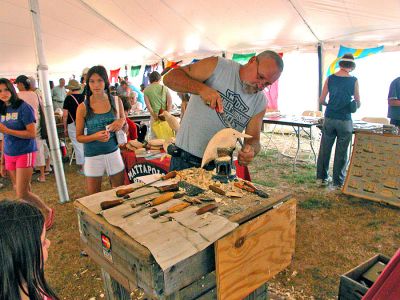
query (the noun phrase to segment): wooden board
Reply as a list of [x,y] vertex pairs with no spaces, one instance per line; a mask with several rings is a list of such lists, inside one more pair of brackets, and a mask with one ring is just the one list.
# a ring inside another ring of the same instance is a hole
[[245,298],[249,294],[290,264],[295,248],[296,216],[296,200],[290,198],[290,200],[248,222],[243,224],[228,235],[216,242],[215,246],[217,287],[218,299],[223,300],[227,299],[232,300]]
[[353,151],[350,164],[343,189],[343,193],[365,199],[389,204],[400,207],[400,159],[398,154],[400,153],[400,136],[395,135],[357,132]]

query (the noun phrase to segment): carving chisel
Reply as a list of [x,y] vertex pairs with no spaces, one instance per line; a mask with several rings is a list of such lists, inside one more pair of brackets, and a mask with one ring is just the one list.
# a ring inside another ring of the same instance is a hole
[[172,213],[179,212],[186,208],[186,207],[190,206],[190,204],[186,202],[183,202],[170,207],[167,209],[163,211],[157,212],[151,215],[152,218],[157,218],[160,216],[164,215],[168,213]]
[[123,218],[125,218],[129,216],[145,209],[149,207],[155,206],[166,202],[170,200],[174,199],[175,193],[173,192],[168,192],[158,197],[151,201],[146,201],[145,204],[140,207],[137,207],[137,208],[122,215]]
[[166,180],[171,179],[176,177],[177,173],[175,170],[164,175],[159,178],[138,187],[134,187],[122,189],[117,190],[116,192],[116,196],[121,197],[122,197],[137,190],[155,183],[161,180]]
[[[126,198],[127,199],[120,199],[105,201],[101,202],[100,205],[101,209],[104,210],[123,204],[125,202],[140,198],[154,194],[156,198],[159,194],[161,192],[169,192],[178,191],[179,189],[178,184],[174,184],[172,185],[160,187],[157,188],[157,191],[152,191],[148,193]],[[134,205],[135,206],[151,200],[152,199],[147,199],[142,202],[135,202]]]

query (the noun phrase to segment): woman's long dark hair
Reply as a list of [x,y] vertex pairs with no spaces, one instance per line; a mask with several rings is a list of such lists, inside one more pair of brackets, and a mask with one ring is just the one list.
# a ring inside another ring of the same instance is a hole
[[[15,109],[19,107],[22,104],[23,100],[19,99],[15,89],[13,85],[8,79],[4,78],[0,78],[0,84],[2,84],[6,85],[7,89],[10,91],[11,95],[10,101],[11,105],[12,108]],[[0,115],[5,115],[6,113],[6,103],[5,103],[2,101],[0,101]]]
[[38,208],[28,203],[20,201],[0,200],[0,263],[2,269],[0,273],[0,299],[17,300],[21,299],[21,291],[26,293],[31,300],[43,300],[44,295],[55,300],[59,299],[46,282],[44,275],[44,265],[41,238],[44,222],[44,217]]
[[86,87],[86,99],[87,107],[86,105],[87,113],[87,118],[89,118],[93,115],[93,111],[91,107],[90,106],[90,97],[92,94],[92,92],[90,88],[89,81],[92,75],[95,74],[99,75],[103,80],[105,83],[105,90],[111,106],[114,113],[116,113],[116,107],[115,109],[114,99],[111,94],[110,89],[110,85],[106,69],[103,66],[99,65],[98,66],[94,66],[90,68],[87,74]]

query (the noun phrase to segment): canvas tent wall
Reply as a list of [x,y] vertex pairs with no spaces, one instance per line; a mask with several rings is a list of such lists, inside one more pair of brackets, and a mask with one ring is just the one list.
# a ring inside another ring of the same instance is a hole
[[[284,52],[296,50],[316,52],[316,43],[322,43],[327,50],[339,44],[363,46],[385,45],[387,49],[398,49],[400,40],[400,26],[398,20],[400,13],[400,2],[396,0],[386,0],[379,2],[360,0],[346,0],[342,1],[324,0],[317,1],[301,0],[258,0],[248,1],[240,0],[196,1],[174,0],[151,0],[145,1],[133,0],[39,0],[42,24],[42,35],[50,74],[64,73],[79,74],[83,67],[101,63],[111,70],[127,64],[138,64],[153,63],[163,58],[172,59],[202,57],[223,52],[249,52],[269,48]],[[14,76],[22,73],[30,75],[36,72],[36,62],[28,0],[0,0],[1,7],[0,16],[2,27],[0,34],[0,76]]]

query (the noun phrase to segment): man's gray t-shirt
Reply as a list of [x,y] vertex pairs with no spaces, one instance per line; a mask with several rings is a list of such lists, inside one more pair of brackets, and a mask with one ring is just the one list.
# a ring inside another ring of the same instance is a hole
[[[241,81],[239,75],[240,64],[231,60],[218,57],[218,63],[212,75],[205,82],[206,85],[218,91],[222,98],[225,115],[235,129],[241,132],[245,129],[248,123],[253,116],[263,111],[266,106],[266,98],[263,92],[259,92],[255,94],[248,94],[243,90]],[[217,132],[229,126],[224,124],[217,112],[206,105],[199,95],[192,94],[176,137],[176,145],[180,148],[198,157],[202,157],[209,141]]]

